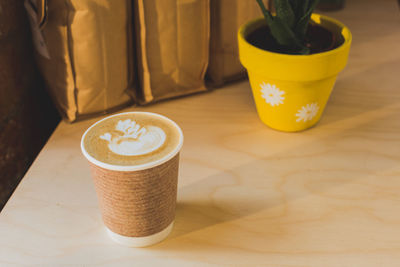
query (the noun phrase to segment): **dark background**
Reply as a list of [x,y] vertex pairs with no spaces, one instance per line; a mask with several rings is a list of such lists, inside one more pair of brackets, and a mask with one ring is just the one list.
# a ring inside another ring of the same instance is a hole
[[36,156],[56,126],[60,119],[46,91],[35,64],[29,24],[22,0],[0,0],[0,211]]

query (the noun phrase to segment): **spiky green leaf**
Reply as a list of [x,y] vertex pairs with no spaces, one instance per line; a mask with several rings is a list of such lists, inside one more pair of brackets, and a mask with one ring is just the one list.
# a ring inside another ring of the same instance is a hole
[[291,50],[290,52],[303,51],[301,50],[307,49],[297,37],[295,34],[286,23],[279,18],[278,17],[274,17],[272,21],[269,22],[270,31],[272,35],[279,44]]
[[302,13],[305,14],[307,12],[309,5],[310,0],[303,0],[302,3]]
[[308,9],[306,11],[297,23],[297,24],[294,29],[294,31],[299,39],[303,40],[306,34],[308,25],[310,20],[311,15],[319,1],[320,0],[312,0],[309,2],[307,1],[309,5]]
[[265,6],[262,0],[256,0],[259,5],[262,12],[264,16],[267,21],[268,24],[268,20],[271,19],[272,19],[272,15],[269,11]]
[[281,45],[283,49],[287,49],[286,53],[308,54],[311,50],[305,46],[305,37],[310,18],[310,17],[318,2],[318,0],[274,0],[274,3],[276,12],[276,16],[273,16],[266,8],[262,0],[256,0],[258,3],[266,20],[272,36],[273,36],[277,43]]
[[286,23],[291,29],[295,24],[296,20],[294,12],[293,12],[291,4],[290,5],[289,0],[274,0],[274,2],[276,13],[276,17],[277,17],[281,20],[286,22]]
[[301,6],[302,0],[289,0],[289,2],[292,8],[293,12],[294,13],[296,22],[297,22],[302,15],[303,14],[302,9],[302,4]]

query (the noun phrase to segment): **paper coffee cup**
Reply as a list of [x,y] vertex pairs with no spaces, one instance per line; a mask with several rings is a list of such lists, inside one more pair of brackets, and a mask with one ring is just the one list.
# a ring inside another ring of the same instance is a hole
[[165,239],[172,230],[175,214],[179,160],[179,153],[183,143],[183,135],[181,130],[175,122],[159,114],[144,112],[128,112],[110,116],[99,121],[92,125],[84,134],[81,141],[81,148],[84,155],[89,161],[103,221],[111,238],[117,242],[128,246],[137,247],[149,246]]

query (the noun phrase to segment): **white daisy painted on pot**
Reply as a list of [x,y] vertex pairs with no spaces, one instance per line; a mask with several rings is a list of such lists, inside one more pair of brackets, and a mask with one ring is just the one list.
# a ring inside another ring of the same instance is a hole
[[316,116],[319,110],[319,107],[317,103],[310,103],[312,104],[308,104],[297,111],[299,112],[296,113],[296,117],[298,117],[296,121],[297,122],[303,121],[304,122],[311,120]]
[[277,106],[281,104],[283,104],[283,100],[286,99],[281,95],[285,94],[285,92],[281,90],[274,85],[266,84],[263,82],[264,83],[260,84],[261,88],[262,98],[264,98],[266,102],[267,103],[271,105],[273,108],[275,105]]

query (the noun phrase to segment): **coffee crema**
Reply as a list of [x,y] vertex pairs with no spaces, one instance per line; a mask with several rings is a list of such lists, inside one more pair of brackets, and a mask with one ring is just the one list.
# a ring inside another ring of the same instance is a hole
[[183,137],[181,130],[173,121],[161,115],[145,112],[128,112],[110,116],[95,123],[83,135],[81,144],[82,150],[87,158],[95,164],[107,168],[119,170],[118,166],[124,166],[130,169],[134,169],[144,167],[148,165],[156,165],[160,164],[176,155],[179,151],[182,145]]

